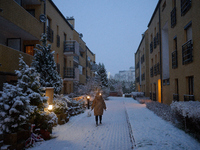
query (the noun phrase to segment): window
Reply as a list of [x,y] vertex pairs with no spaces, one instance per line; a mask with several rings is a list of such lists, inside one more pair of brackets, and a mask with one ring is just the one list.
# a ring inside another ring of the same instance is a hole
[[26,11],[30,13],[34,18],[35,16],[35,9],[27,9]]
[[177,53],[177,37],[175,37],[173,43],[174,41],[174,51],[172,53],[172,68],[174,69],[178,67]]
[[47,29],[47,40],[49,40],[52,44],[53,42],[53,30],[51,28],[51,20],[47,17],[46,23]]
[[8,38],[7,41],[7,46],[13,48],[13,49],[21,51],[21,39],[19,38]]
[[34,56],[34,45],[28,45],[30,46],[25,46],[25,53],[29,54],[30,55]]
[[191,62],[193,62],[193,51],[192,36],[192,22],[189,22],[184,28],[186,32],[186,40],[187,42],[182,45],[182,63],[183,65],[187,64]]
[[187,94],[192,95],[195,93],[193,93],[194,91],[194,78],[195,77],[192,76],[188,77],[188,91],[189,93]]
[[166,6],[166,2],[165,0],[162,6],[162,10],[163,12]]
[[176,0],[172,0],[172,8],[176,7]]
[[79,67],[79,74],[81,74],[82,76],[83,72],[83,68],[80,64]]
[[191,7],[192,0],[181,0],[181,16],[183,16],[188,12]]
[[179,92],[178,83],[178,79],[175,79],[175,93],[178,94]]

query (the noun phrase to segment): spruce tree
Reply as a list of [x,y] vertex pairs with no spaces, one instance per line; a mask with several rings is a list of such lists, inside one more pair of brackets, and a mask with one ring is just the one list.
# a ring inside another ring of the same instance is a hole
[[55,64],[53,53],[55,52],[51,52],[51,46],[49,43],[47,47],[47,38],[46,34],[42,34],[42,36],[41,40],[43,45],[42,46],[38,44],[35,46],[39,49],[35,49],[36,51],[32,65],[32,66],[36,68],[37,72],[40,73],[40,80],[41,86],[46,87],[54,87],[54,91],[57,95],[62,89],[62,83],[63,83],[62,79],[58,73],[56,69],[56,62]]
[[99,63],[97,73],[97,75],[100,80],[103,87],[108,87],[108,80],[106,71],[105,67],[103,63],[101,63],[103,64]]

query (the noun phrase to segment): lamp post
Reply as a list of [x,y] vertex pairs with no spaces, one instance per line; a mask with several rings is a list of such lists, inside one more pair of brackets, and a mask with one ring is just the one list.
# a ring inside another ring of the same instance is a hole
[[88,94],[87,99],[88,110],[89,108],[90,110],[90,96]]
[[48,105],[48,110],[50,110],[50,112],[53,108],[53,102],[54,88],[52,87],[46,87],[46,94],[45,94],[48,98],[48,103],[49,107]]

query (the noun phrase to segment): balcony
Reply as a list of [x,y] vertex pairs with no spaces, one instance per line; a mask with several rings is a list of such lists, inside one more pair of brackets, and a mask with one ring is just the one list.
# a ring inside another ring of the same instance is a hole
[[178,102],[179,100],[179,94],[173,94],[173,102],[177,102],[176,101]]
[[79,56],[73,56],[73,61],[78,64],[79,64]]
[[195,95],[184,95],[184,101],[195,101],[194,96]]
[[191,0],[181,0],[181,16],[183,16],[188,12],[191,7]]
[[91,69],[91,71],[95,72],[96,70],[97,72],[98,66],[98,65],[94,63],[93,62]]
[[63,75],[64,81],[79,81],[79,69],[77,68],[68,67],[64,67],[64,74]]
[[172,52],[172,68],[174,69],[178,67],[177,54],[177,50],[176,50]]
[[79,43],[76,41],[64,41],[64,54],[67,56],[79,56],[80,55],[79,48]]
[[[21,6],[18,4],[13,0],[0,0],[0,7],[3,11],[0,16],[0,31],[1,35],[4,35],[4,38],[20,38],[23,40],[39,40],[40,38],[40,36],[43,31],[43,27],[39,20],[34,17]],[[37,6],[33,6],[36,7],[39,9],[41,7],[40,3],[40,1]],[[6,39],[1,39],[1,41],[4,41]],[[25,1],[28,2],[28,0]],[[35,2],[35,1],[36,0],[32,1]]]
[[153,51],[153,42],[151,42],[150,45],[150,53],[154,52]]
[[156,93],[154,91],[153,96],[153,101],[156,101]]
[[174,28],[176,24],[176,8],[175,6],[171,12],[171,28]]
[[144,61],[144,53],[141,58],[141,65]]
[[150,70],[150,76],[153,77],[154,76],[153,71],[153,67],[151,67]]
[[46,29],[47,29],[47,40],[51,42],[52,44],[53,42],[54,32],[53,31],[48,25]]
[[141,78],[143,82],[145,79],[145,73],[143,73]]
[[191,62],[193,62],[193,47],[192,40],[190,40],[183,45],[182,46],[182,63],[183,65],[187,64]]

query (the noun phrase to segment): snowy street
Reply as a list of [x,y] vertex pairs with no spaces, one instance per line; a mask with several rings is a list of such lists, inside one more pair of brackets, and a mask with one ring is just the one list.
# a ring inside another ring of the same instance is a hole
[[[145,104],[139,104],[138,102],[131,98],[113,97],[109,97],[109,101],[105,101],[107,106],[107,111],[105,111],[103,117],[102,124],[96,127],[93,112],[91,117],[87,116],[88,109],[84,113],[74,117],[71,117],[69,122],[63,125],[55,127],[53,131],[53,135],[57,137],[48,141],[43,142],[43,143],[30,149],[43,150],[85,150],[130,150],[133,145],[135,149],[152,149],[157,150],[161,149],[165,150],[174,149],[181,149],[196,150],[200,148],[200,144],[194,139],[169,123],[163,120],[157,116],[152,112],[145,107]],[[131,142],[130,133],[133,133],[134,138],[134,142]],[[128,121],[126,115],[126,111],[128,115]],[[129,122],[131,126],[131,131],[129,126]]]

